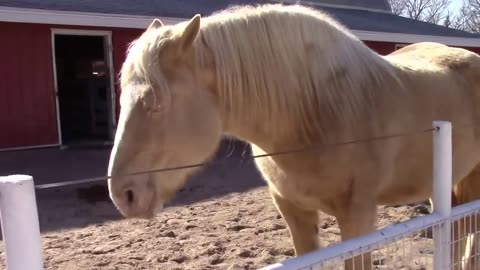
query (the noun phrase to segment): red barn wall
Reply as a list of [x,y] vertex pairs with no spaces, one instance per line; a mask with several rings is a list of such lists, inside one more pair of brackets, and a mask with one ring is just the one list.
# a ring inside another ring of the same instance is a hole
[[478,47],[461,47],[459,48],[463,48],[467,50],[471,51],[480,55],[480,48]]
[[391,53],[395,51],[395,43],[386,42],[372,41],[363,41],[367,46],[378,53],[382,55],[386,55]]
[[[59,143],[56,112],[52,58],[51,29],[56,28],[93,30],[106,30],[112,32],[113,61],[115,89],[117,98],[116,112],[118,118],[120,88],[118,80],[118,75],[126,55],[126,51],[129,44],[142,33],[142,29],[104,28],[33,24],[0,22],[0,31],[2,38],[0,45],[0,125],[2,132],[0,132],[0,149],[55,144]],[[395,51],[395,43],[372,41],[363,41],[366,45],[380,54],[385,55]],[[464,48],[480,54],[480,48]]]
[[115,81],[116,98],[117,96],[116,103],[116,110],[117,120],[119,115],[120,109],[119,98],[120,94],[119,75],[122,65],[126,57],[127,50],[130,43],[140,36],[143,31],[138,29],[118,29],[113,31],[112,38],[113,56],[113,60]]
[[51,29],[56,28],[96,30],[107,30],[112,32],[112,44],[116,94],[120,90],[117,81],[120,68],[125,56],[125,51],[129,43],[141,34],[141,29],[124,29],[83,27],[0,22],[0,32],[2,36],[0,47],[0,125],[2,132],[0,132],[0,149],[55,144],[59,143],[57,125],[52,58]]
[[43,26],[6,23],[0,23],[0,31],[2,38],[0,45],[0,119],[0,148],[5,148],[34,145],[53,144],[57,142],[57,126],[55,108],[54,89],[52,68],[51,41],[49,29]]

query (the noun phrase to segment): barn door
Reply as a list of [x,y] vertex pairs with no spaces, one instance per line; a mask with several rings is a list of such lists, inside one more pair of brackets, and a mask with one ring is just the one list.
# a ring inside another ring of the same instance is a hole
[[111,47],[110,33],[88,31],[70,30],[55,30],[52,36],[56,87],[57,107],[59,121],[59,134],[62,145],[91,144],[103,144],[112,142],[115,123],[115,98],[113,86]]

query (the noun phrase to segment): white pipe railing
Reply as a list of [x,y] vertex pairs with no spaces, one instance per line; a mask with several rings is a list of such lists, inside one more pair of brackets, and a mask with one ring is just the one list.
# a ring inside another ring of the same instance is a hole
[[[432,224],[437,224],[446,220],[440,215],[435,213],[422,217],[416,218],[392,225],[368,234],[334,244],[328,247],[322,248],[299,257],[292,258],[280,263],[273,264],[260,269],[261,270],[293,270],[302,269],[314,266],[319,267],[326,263],[331,264],[341,264],[345,260],[362,254],[369,251],[371,247],[379,247],[391,244],[403,238],[408,233],[422,230],[432,226]],[[321,269],[319,268],[310,268],[313,269]]]
[[345,241],[340,242],[330,246],[307,254],[303,256],[286,260],[283,262],[270,265],[259,270],[294,270],[307,268],[311,266],[321,266],[322,263],[337,264],[341,264],[344,260],[360,255],[365,252],[370,250],[371,247],[380,247],[389,245],[409,236],[413,233],[423,231],[443,223],[450,223],[455,220],[459,220],[467,216],[480,209],[480,199],[457,206],[452,209],[451,216],[446,218],[436,212],[425,216],[415,218],[396,224],[389,226],[366,235]]
[[10,175],[12,176],[0,177],[0,212],[3,240],[5,248],[7,270],[43,270],[43,264],[39,223],[33,177],[25,175]]
[[[452,123],[444,121],[435,121],[433,124],[434,131],[433,132],[433,194],[432,198],[433,212],[438,214],[445,218],[449,218],[451,214],[452,171]],[[450,269],[451,261],[451,248],[450,244],[451,238],[451,222],[444,222],[440,224],[438,229],[433,231],[434,253],[434,261],[433,265],[435,270],[445,270]]]
[[[433,129],[433,195],[434,213],[428,215],[390,226],[366,235],[345,241],[314,251],[300,257],[293,258],[280,263],[275,264],[259,269],[262,270],[277,270],[318,269],[316,268],[308,268],[314,266],[322,266],[322,263],[340,263],[347,259],[352,258],[370,250],[371,247],[381,247],[395,242],[405,236],[409,232],[419,231],[435,225],[440,226],[440,230],[434,230],[434,270],[440,270],[449,269],[451,260],[450,251],[450,232],[451,223],[449,222],[451,215],[452,168],[452,126],[450,122],[442,121],[433,121]],[[479,202],[476,206],[480,206]]]

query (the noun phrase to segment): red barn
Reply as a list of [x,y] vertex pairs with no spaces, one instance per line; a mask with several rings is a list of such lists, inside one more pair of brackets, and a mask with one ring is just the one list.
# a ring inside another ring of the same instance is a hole
[[[139,36],[155,16],[168,24],[188,19],[196,13],[206,15],[232,4],[249,4],[274,1],[250,1],[184,0],[180,1],[158,0],[131,1],[127,0],[86,0],[82,1],[30,0],[5,0],[0,3],[0,76],[0,150],[52,146],[64,146],[81,143],[107,143],[113,140],[119,108],[118,101],[119,89],[116,76],[125,57],[126,48],[133,39]],[[471,50],[480,54],[480,39],[477,35],[392,15],[387,0],[351,1],[347,0],[319,1],[303,2],[321,9],[331,14],[348,27],[369,46],[380,54],[387,54],[406,44],[422,41],[434,41]]]

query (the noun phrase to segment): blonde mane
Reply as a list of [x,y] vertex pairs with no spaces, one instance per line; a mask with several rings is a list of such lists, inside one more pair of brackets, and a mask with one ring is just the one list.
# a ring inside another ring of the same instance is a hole
[[[327,123],[350,120],[354,122],[355,116],[361,115],[366,108],[371,106],[373,96],[378,94],[378,89],[387,80],[392,89],[399,89],[400,80],[396,76],[393,66],[366,46],[339,23],[320,11],[298,5],[286,6],[275,4],[255,7],[251,6],[239,6],[228,9],[203,19],[200,34],[195,45],[198,69],[203,69],[209,55],[205,53],[206,48],[213,53],[218,82],[219,96],[226,107],[236,115],[246,119],[266,116],[265,122],[275,125],[275,121],[303,122],[299,126],[306,135],[319,132],[322,128],[332,128]],[[323,59],[316,63],[314,59]]]
[[[388,93],[389,89],[377,90],[385,85],[389,85],[391,89],[401,89],[399,80],[396,76],[394,67],[382,57],[371,50],[339,23],[329,16],[319,11],[300,5],[269,4],[258,6],[235,6],[202,19],[200,32],[194,44],[196,69],[203,70],[210,64],[212,55],[216,71],[218,94],[221,104],[233,115],[246,119],[262,116],[265,123],[275,123],[279,121],[287,121],[298,124],[295,129],[307,138],[324,133],[326,128],[345,127],[357,121],[360,116],[365,117],[366,112],[376,118],[373,108],[376,95]],[[155,89],[161,90],[162,104],[168,104],[167,97],[171,96],[168,86],[159,66],[158,56],[165,42],[176,30],[178,25],[165,26],[160,30],[148,31],[132,44],[122,72],[136,73]],[[277,130],[278,134],[290,131]]]
[[167,81],[161,69],[159,57],[159,53],[168,40],[171,33],[170,26],[165,26],[165,31],[151,30],[145,32],[137,39],[130,43],[127,49],[127,56],[123,64],[119,74],[120,78],[121,89],[128,85],[133,83],[139,86],[143,84],[144,88],[129,92],[130,96],[124,98],[127,100],[133,101],[142,99],[143,102],[147,102],[145,95],[150,93],[153,97],[153,103],[149,105],[153,109],[164,108],[169,105],[172,97]]

